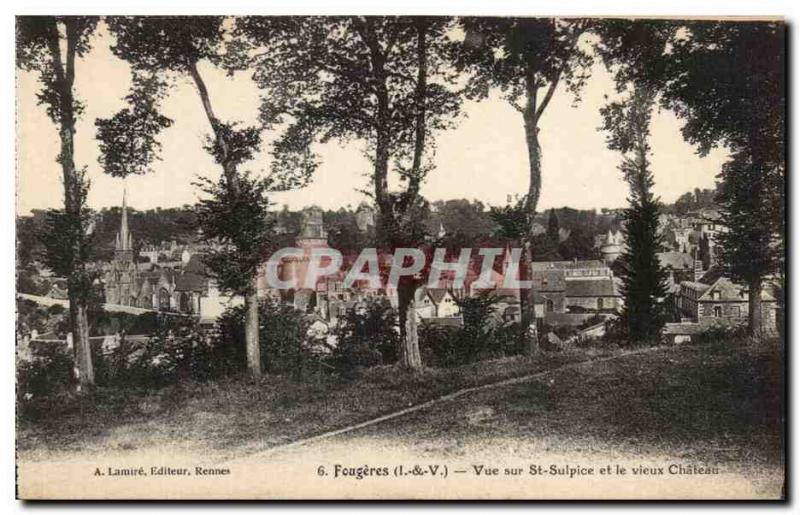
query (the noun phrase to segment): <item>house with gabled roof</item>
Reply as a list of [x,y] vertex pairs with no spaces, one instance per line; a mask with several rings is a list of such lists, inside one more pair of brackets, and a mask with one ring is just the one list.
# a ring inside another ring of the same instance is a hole
[[[679,308],[682,316],[694,322],[700,322],[715,319],[726,322],[735,323],[747,322],[749,294],[747,287],[735,283],[728,278],[717,274],[708,274],[698,281],[685,281],[680,284]],[[776,313],[777,305],[776,300],[769,288],[763,288],[761,292],[763,324],[765,328],[776,328]]]
[[418,289],[416,301],[417,313],[420,318],[439,318],[456,317],[460,315],[460,310],[452,290],[441,288],[430,288],[424,287]]

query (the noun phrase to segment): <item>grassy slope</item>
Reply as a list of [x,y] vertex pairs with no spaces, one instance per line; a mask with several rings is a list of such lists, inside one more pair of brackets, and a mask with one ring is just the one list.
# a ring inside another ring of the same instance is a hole
[[632,459],[658,456],[673,462],[709,464],[741,474],[766,496],[775,497],[782,483],[784,462],[782,431],[783,361],[776,342],[753,345],[739,340],[672,347],[580,367],[569,371],[455,400],[440,409],[415,414],[390,427],[373,427],[364,437],[381,437],[401,448],[418,448],[418,442],[425,442],[424,448],[461,458],[467,449],[507,445],[510,440],[518,455],[571,453]]
[[[754,345],[733,341],[665,348],[549,375],[543,379],[472,394],[440,406],[362,431],[399,440],[454,442],[504,436],[541,442],[561,448],[606,449],[625,454],[664,452],[692,460],[739,464],[743,467],[780,466],[782,458],[781,405],[783,364],[779,347],[770,344]],[[156,393],[123,396],[100,391],[97,402],[80,410],[73,405],[36,424],[20,424],[19,447],[30,459],[47,458],[57,451],[131,451],[158,446],[182,451],[223,456],[240,455],[364,420],[464,387],[545,370],[591,357],[584,350],[557,354],[545,354],[533,361],[522,358],[499,360],[447,371],[431,370],[416,378],[389,367],[374,369],[358,382],[342,384],[325,381],[301,384],[280,378],[268,378],[260,387],[233,380],[202,385],[194,384],[172,387]]]
[[416,377],[393,367],[377,367],[370,370],[358,381],[345,383],[323,376],[297,381],[287,377],[266,377],[260,385],[254,385],[242,379],[229,379],[202,384],[189,382],[153,391],[123,391],[99,388],[93,399],[51,405],[36,421],[20,421],[18,425],[18,450],[31,458],[47,458],[51,453],[112,450],[129,451],[157,446],[169,447],[180,451],[229,456],[258,450],[379,416],[463,388],[551,369],[619,351],[599,351],[589,349],[541,355],[534,360],[523,357],[504,358],[447,370],[429,368]]

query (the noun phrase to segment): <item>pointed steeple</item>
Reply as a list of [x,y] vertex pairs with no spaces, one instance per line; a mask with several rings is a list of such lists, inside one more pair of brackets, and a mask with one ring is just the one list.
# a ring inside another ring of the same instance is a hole
[[115,259],[121,261],[133,261],[133,253],[132,236],[129,229],[127,208],[126,191],[124,188],[123,194],[120,228],[116,236],[115,249]]
[[131,233],[128,227],[128,209],[127,192],[124,187],[122,190],[122,221],[120,222],[119,233],[119,237],[122,247],[120,250],[131,250]]

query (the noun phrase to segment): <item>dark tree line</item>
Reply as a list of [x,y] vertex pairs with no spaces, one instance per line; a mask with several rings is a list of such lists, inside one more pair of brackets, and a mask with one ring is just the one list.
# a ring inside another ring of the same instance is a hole
[[783,275],[785,248],[785,24],[777,23],[645,20],[634,23],[619,21],[607,21],[602,28],[598,52],[615,72],[618,83],[633,82],[652,89],[662,107],[672,110],[684,123],[682,134],[687,141],[697,145],[702,156],[717,146],[725,146],[730,152],[730,157],[720,172],[716,199],[722,210],[722,223],[728,230],[719,237],[721,262],[728,277],[746,285],[749,292],[749,328],[752,335],[758,337],[762,331],[761,291],[767,278]]

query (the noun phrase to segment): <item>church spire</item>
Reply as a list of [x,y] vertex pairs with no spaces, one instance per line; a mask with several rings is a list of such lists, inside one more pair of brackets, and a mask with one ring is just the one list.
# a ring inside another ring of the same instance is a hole
[[129,229],[127,212],[126,189],[123,189],[123,194],[120,229],[117,235],[116,242],[116,250],[120,252],[128,252],[132,251],[132,237]]

